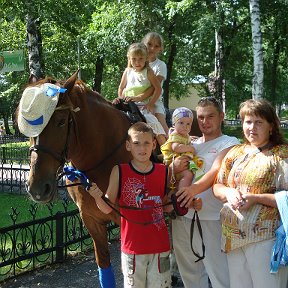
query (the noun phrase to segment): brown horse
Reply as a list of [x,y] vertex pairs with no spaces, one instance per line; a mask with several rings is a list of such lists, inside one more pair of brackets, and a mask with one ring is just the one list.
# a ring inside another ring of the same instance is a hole
[[[77,73],[75,73],[62,85],[49,77],[29,85],[39,85],[45,83],[52,83],[68,89],[64,94],[60,94],[57,106],[47,125],[39,136],[30,139],[31,145],[31,157],[30,170],[27,183],[27,191],[34,201],[46,203],[51,201],[56,197],[58,176],[61,174],[64,163],[68,161],[77,169],[84,172],[91,181],[96,182],[102,191],[106,191],[111,170],[115,164],[129,161],[131,157],[125,148],[126,133],[131,123],[125,113],[117,109],[96,92],[87,88],[81,80],[77,80]],[[69,193],[79,209],[82,220],[93,240],[96,260],[99,269],[100,287],[111,288],[115,285],[106,279],[114,277],[111,268],[106,225],[110,221],[120,224],[119,217],[115,212],[105,215],[98,208],[94,200],[82,185],[67,188]],[[105,271],[105,276],[100,274]]]
[[[30,170],[27,183],[27,190],[34,201],[46,203],[54,200],[57,190],[57,179],[66,161],[70,161],[74,167],[84,172],[91,181],[96,182],[102,190],[106,191],[111,170],[116,163],[130,161],[130,155],[125,148],[126,135],[130,124],[126,114],[116,108],[97,93],[87,88],[82,81],[77,80],[77,72],[62,85],[67,90],[64,94],[60,94],[57,106],[49,122],[39,136],[31,139],[31,157]],[[84,224],[93,239],[96,259],[99,268],[105,269],[110,267],[110,257],[108,247],[106,224],[111,220],[119,224],[119,216],[113,212],[108,215],[102,213],[98,208],[94,200],[83,186],[68,187],[69,193],[77,205]],[[49,82],[61,86],[55,81],[48,78],[30,85],[38,85]],[[112,287],[111,283],[106,285],[102,283],[103,287]]]

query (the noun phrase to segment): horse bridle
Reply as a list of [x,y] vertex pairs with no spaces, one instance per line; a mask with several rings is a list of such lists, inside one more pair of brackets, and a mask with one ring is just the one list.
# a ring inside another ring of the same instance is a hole
[[70,132],[71,126],[73,122],[71,114],[71,111],[69,111],[68,120],[68,130],[65,145],[63,150],[61,154],[54,151],[44,146],[39,144],[39,135],[36,137],[34,137],[34,142],[37,143],[31,146],[30,145],[29,151],[30,157],[32,152],[38,153],[41,152],[45,153],[49,155],[53,158],[57,160],[60,164],[57,170],[56,174],[57,178],[57,182],[63,177],[62,172],[60,172],[63,168],[65,163],[67,162],[68,148],[68,143],[70,135]]
[[[57,182],[66,174],[62,172],[64,165],[67,161],[68,150],[68,146],[69,138],[71,134],[70,132],[71,130],[71,126],[73,123],[73,119],[71,111],[74,111],[69,107],[65,107],[65,109],[69,109],[68,124],[68,130],[65,144],[64,149],[61,154],[54,151],[44,146],[39,144],[39,136],[33,138],[36,144],[33,145],[29,147],[30,156],[32,152],[37,152],[35,153],[41,152],[45,153],[49,155],[53,158],[57,160],[60,164],[56,172]],[[91,168],[89,168],[83,172],[87,173],[89,171],[97,169],[99,167],[108,159],[125,143],[127,137],[128,136],[124,135],[122,141],[118,142],[116,146],[95,165]],[[72,183],[74,184],[60,185],[56,186],[59,188],[63,188],[73,186],[78,186],[82,184],[80,183]]]
[[[34,152],[38,153],[39,151],[44,153],[48,154],[58,161],[60,164],[60,166],[64,166],[65,162],[66,162],[66,158],[63,154],[59,154],[51,150],[44,146],[37,144],[36,145],[32,145],[29,149],[31,155],[32,152]],[[38,135],[37,139],[39,137]]]

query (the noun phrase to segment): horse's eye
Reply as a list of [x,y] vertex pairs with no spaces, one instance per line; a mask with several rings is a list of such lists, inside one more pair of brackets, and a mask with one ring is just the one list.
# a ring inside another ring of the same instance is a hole
[[61,119],[58,124],[57,126],[59,127],[63,127],[65,124],[65,119]]

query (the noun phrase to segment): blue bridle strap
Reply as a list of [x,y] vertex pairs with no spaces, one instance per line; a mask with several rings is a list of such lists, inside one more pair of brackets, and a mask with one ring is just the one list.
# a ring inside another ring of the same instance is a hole
[[[78,170],[71,166],[65,166],[63,169],[63,173],[67,178],[69,181],[74,182],[78,179],[79,181],[80,179],[81,183],[76,183],[79,185],[83,185],[85,189],[89,189],[91,186],[91,184],[89,180],[85,174],[85,173],[82,172]],[[65,186],[69,186],[71,185],[67,185]]]

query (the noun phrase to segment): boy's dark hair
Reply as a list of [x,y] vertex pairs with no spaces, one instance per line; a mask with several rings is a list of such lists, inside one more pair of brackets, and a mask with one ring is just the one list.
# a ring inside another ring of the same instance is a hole
[[155,138],[154,132],[150,126],[143,122],[138,122],[134,124],[128,129],[127,141],[131,140],[131,132],[135,131],[138,132],[146,133],[150,133],[153,139]]

